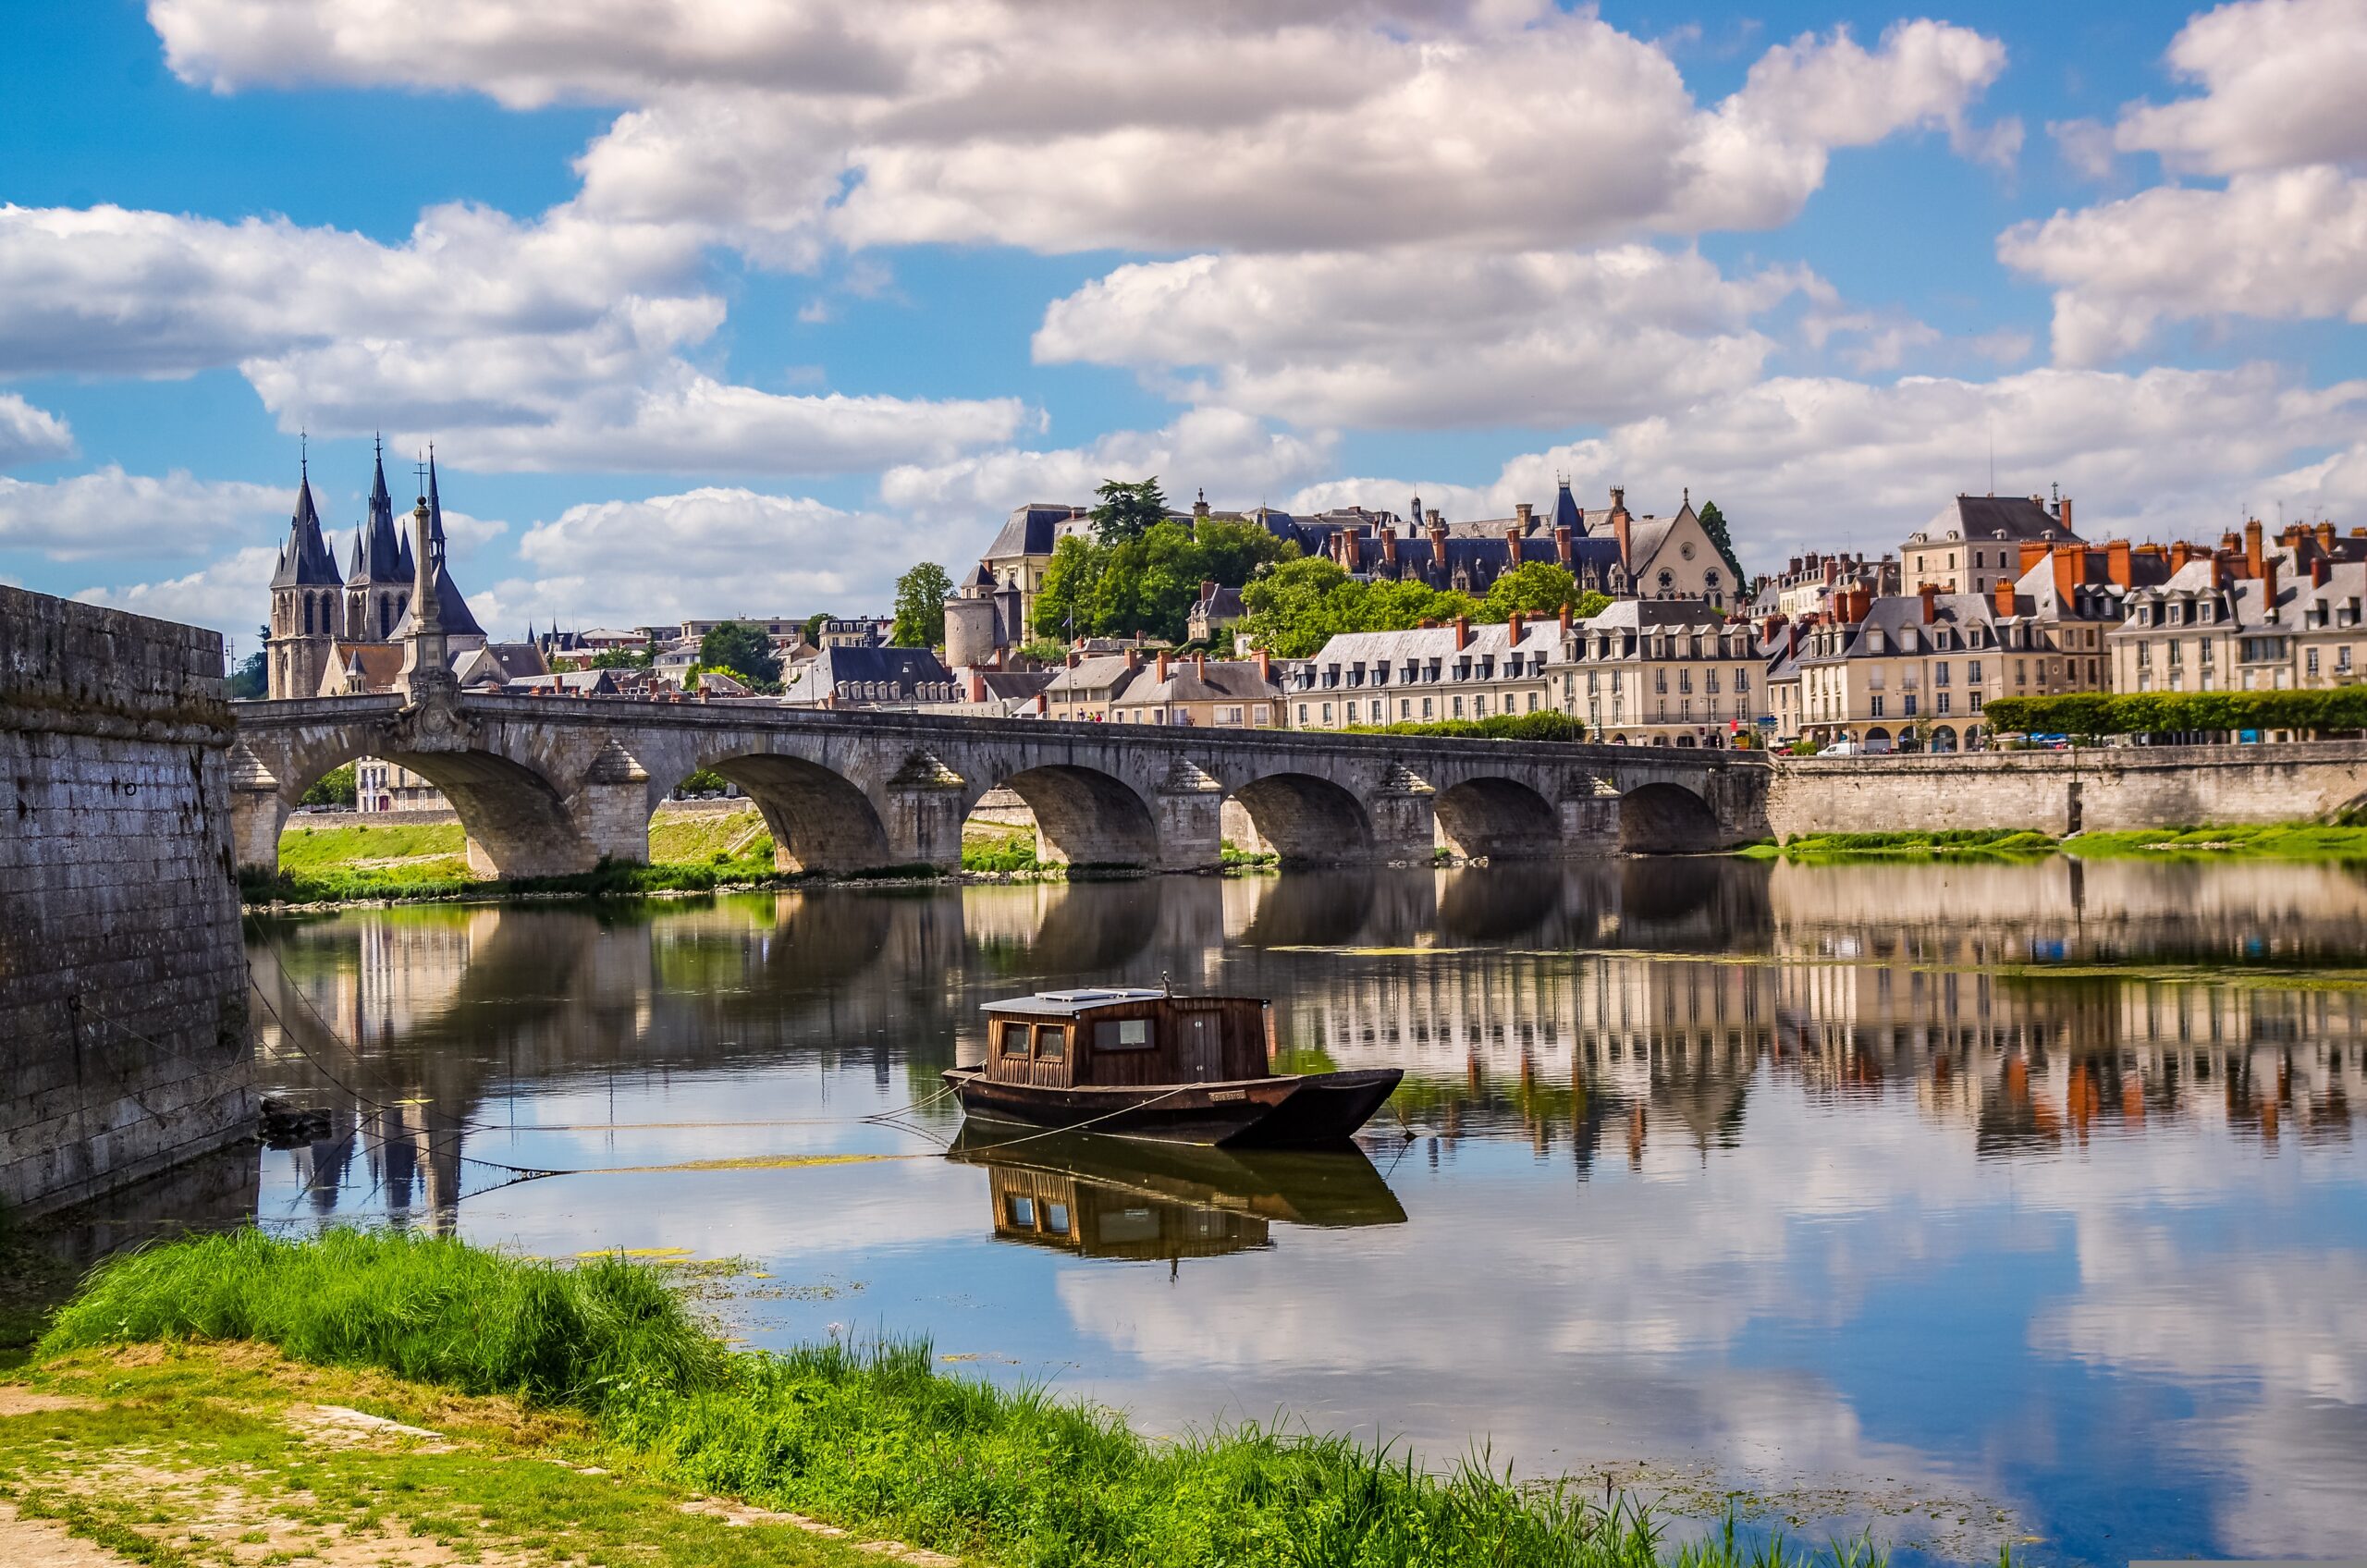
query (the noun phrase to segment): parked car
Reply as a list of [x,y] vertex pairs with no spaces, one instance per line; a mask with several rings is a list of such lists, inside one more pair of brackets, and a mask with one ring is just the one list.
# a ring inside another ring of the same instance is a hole
[[1865,754],[1864,748],[1855,741],[1842,739],[1823,747],[1815,754],[1819,756],[1844,757]]

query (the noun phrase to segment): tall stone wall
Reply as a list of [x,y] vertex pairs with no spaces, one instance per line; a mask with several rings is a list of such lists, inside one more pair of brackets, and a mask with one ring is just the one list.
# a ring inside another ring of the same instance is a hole
[[23,1214],[66,1207],[224,1145],[252,1130],[251,1050],[235,864],[228,840],[228,750],[233,739],[218,633],[0,587],[0,1200]]
[[1766,809],[1770,828],[1779,839],[1803,833],[2005,828],[2031,828],[2060,836],[2070,832],[2307,820],[2336,812],[2367,791],[2367,741],[2336,741],[2282,745],[2087,748],[2060,752],[1996,752],[1945,755],[1788,759],[1774,765]]

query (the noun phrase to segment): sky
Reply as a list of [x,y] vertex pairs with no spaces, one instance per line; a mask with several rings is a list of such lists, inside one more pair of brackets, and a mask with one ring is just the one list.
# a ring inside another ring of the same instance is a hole
[[1592,505],[1619,484],[1640,513],[1715,499],[1752,571],[1809,547],[1893,548],[1959,491],[2069,495],[2084,535],[2214,538],[2250,515],[2367,523],[2367,0],[2243,0],[2218,8],[1991,0],[1959,14],[1842,4],[1555,6],[1545,0],[3,0],[11,46],[0,55],[0,581],[220,628],[250,652],[306,444],[321,514],[347,549],[381,436],[399,501],[433,443],[460,582],[489,630],[884,608],[906,566],[973,564],[1009,508],[1143,476],[1220,507],[1428,506],[1467,519],[1549,502],[1563,475]]

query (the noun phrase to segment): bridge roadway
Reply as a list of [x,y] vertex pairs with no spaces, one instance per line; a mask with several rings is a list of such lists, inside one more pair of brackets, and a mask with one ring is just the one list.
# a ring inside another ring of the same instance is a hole
[[1232,797],[1286,863],[1343,864],[1429,860],[1437,847],[1491,859],[1719,849],[1764,835],[1768,768],[1753,756],[1720,752],[1308,732],[1147,727],[705,704],[467,694],[409,707],[393,695],[235,704],[239,741],[232,754],[235,842],[242,867],[276,868],[280,830],[305,790],[327,771],[362,755],[386,759],[428,778],[446,794],[467,832],[470,862],[481,874],[517,877],[584,873],[604,861],[644,862],[650,816],[684,778],[706,768],[734,782],[764,813],[781,870],[842,873],[894,866],[958,867],[963,818],[988,789],[1009,787],[1034,809],[1044,860],[1083,865],[1196,871],[1219,864],[1220,806]]

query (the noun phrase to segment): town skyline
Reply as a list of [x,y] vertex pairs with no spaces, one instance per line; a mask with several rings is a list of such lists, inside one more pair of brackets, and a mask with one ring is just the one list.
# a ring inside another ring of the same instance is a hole
[[[2230,527],[2361,515],[2356,334],[2345,328],[2367,259],[2346,236],[2362,116],[2318,90],[2367,30],[2349,6],[2280,0],[2133,18],[1993,6],[1974,27],[1843,5],[1764,6],[1747,18],[1526,6],[1311,14],[1283,28],[1174,16],[1069,18],[1063,58],[1114,63],[1167,29],[1172,91],[1227,108],[1228,135],[1088,93],[1032,122],[983,86],[1036,80],[1048,45],[991,7],[954,55],[900,54],[874,18],[788,6],[752,20],[738,58],[623,12],[555,53],[531,9],[416,7],[395,40],[335,3],[249,12],[208,0],[46,21],[10,67],[0,253],[0,579],[217,627],[251,651],[306,434],[323,523],[341,546],[363,515],[377,431],[395,475],[436,440],[454,562],[489,627],[886,606],[894,577],[922,558],[959,570],[1022,502],[1085,502],[1101,480],[1148,478],[1225,508],[1400,508],[1417,491],[1455,521],[1548,504],[1564,472],[1592,503],[1614,484],[1664,516],[1685,490],[1719,500],[1750,575],[1809,550],[1888,550],[1956,493],[2078,493],[2092,537],[2214,538]],[[2229,247],[2286,223],[2310,243]]]

